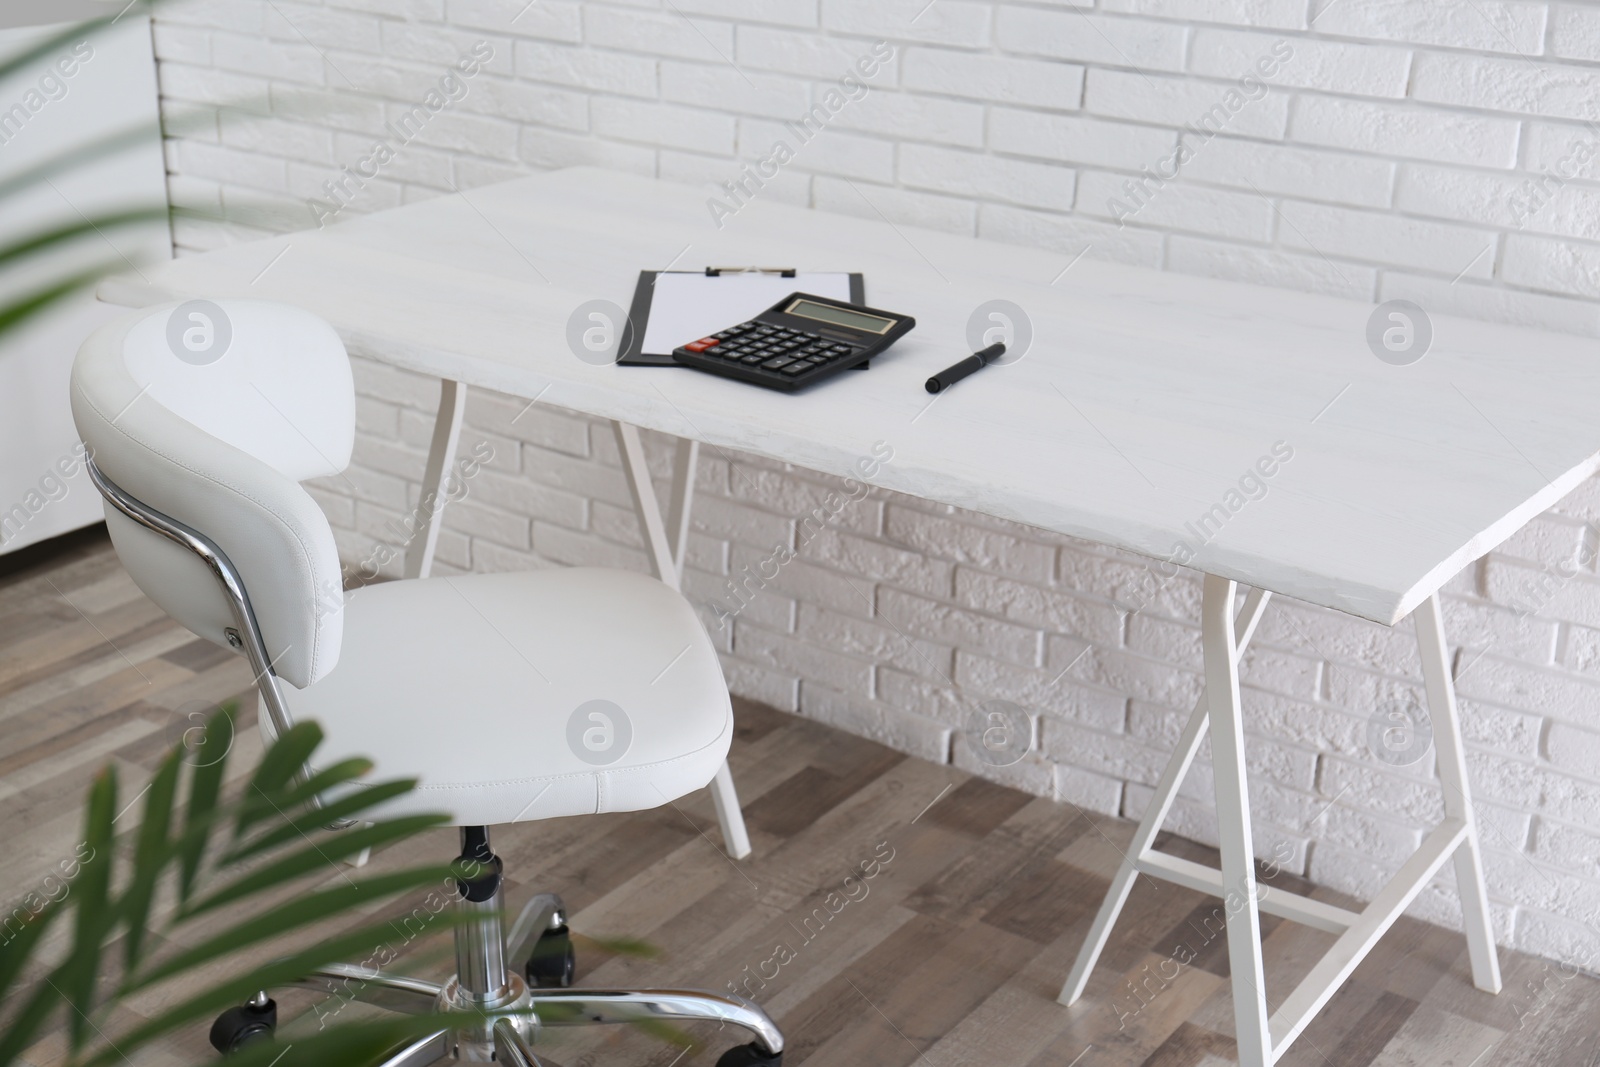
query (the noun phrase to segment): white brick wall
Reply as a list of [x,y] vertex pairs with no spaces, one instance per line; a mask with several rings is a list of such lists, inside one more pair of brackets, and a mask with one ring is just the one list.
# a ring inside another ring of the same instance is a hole
[[[156,27],[174,201],[199,207],[285,208],[260,228],[309,226],[306,202],[465,51],[485,41],[495,53],[468,91],[360,191],[347,210],[367,212],[540,168],[586,163],[693,182],[720,182],[766,152],[782,123],[805,112],[881,38],[895,44],[894,56],[761,196],[1145,265],[1377,300],[1406,297],[1430,308],[1600,336],[1600,15],[1591,4],[1514,0],[411,0],[173,0]],[[782,545],[799,552],[717,638],[737,692],[1095,810],[1138,815],[1199,685],[1198,584],[1185,574],[1130,616],[1145,567],[1090,545],[884,493],[848,505],[825,532],[801,544],[796,522],[832,488],[828,479],[744,456],[703,456],[686,590],[704,602]],[[1600,481],[1450,583],[1446,595],[1499,934],[1504,943],[1600,967],[1600,570]],[[1288,603],[1270,613],[1245,670],[1257,830],[1263,854],[1290,844],[1296,869],[1334,887],[1369,894],[1440,811],[1431,760],[1399,769],[1374,760],[1365,733],[1373,703],[1414,692],[1420,681],[1408,628],[1391,631]],[[448,517],[438,556],[443,573],[595,562],[642,569],[645,560],[608,429],[566,414],[476,393],[463,444],[492,444],[495,456]],[[361,438],[350,477],[317,487],[348,561],[361,561],[415,500],[436,390],[428,381],[364,362],[358,368]],[[1038,748],[1009,769],[984,767],[958,728],[970,707],[1000,697],[1037,716]],[[1120,227],[1108,202],[1140,171],[1182,145],[1193,153],[1179,177]],[[1174,828],[1210,840],[1209,764],[1200,764],[1174,813]],[[1194,128],[1276,49],[1290,51],[1211,138]],[[179,243],[195,251],[254,233],[183,224]],[[1448,880],[1419,899],[1418,913],[1449,921],[1457,908]],[[649,441],[659,476],[667,474],[665,442]]]

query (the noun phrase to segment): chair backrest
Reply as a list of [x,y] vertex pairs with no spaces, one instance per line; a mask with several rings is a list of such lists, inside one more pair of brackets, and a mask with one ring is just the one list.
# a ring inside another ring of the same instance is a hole
[[[342,632],[340,566],[332,532],[322,512],[299,482],[341,472],[349,463],[354,438],[354,388],[348,356],[332,327],[309,313],[283,304],[223,299],[163,305],[114,320],[86,339],[73,366],[71,395],[75,424],[100,472],[129,496],[213,541],[231,561],[243,582],[276,676],[302,689],[327,674],[337,662]],[[141,590],[195,634],[226,646],[225,628],[235,626],[231,607],[217,580],[198,556],[107,505],[107,522],[117,553]]]

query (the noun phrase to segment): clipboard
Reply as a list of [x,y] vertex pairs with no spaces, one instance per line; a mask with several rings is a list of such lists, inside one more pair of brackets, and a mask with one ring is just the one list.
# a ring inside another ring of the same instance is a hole
[[862,273],[798,271],[792,268],[744,268],[708,267],[703,271],[641,271],[628,317],[629,323],[618,365],[677,366],[670,352],[679,345],[752,319],[790,293],[799,290],[855,304],[865,304],[864,281]]

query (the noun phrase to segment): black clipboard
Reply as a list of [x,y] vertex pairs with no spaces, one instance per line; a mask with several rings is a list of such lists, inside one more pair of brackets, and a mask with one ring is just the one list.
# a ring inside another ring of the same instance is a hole
[[[799,273],[795,268],[708,267],[703,271],[641,271],[629,311],[622,350],[616,362],[620,365],[649,366],[679,366],[669,353],[645,353],[643,349],[657,278],[662,273],[702,274],[707,277],[756,273],[795,278]],[[860,272],[848,272],[850,303],[865,304],[864,277]],[[752,317],[765,308],[752,310]],[[728,326],[737,325],[729,321]]]

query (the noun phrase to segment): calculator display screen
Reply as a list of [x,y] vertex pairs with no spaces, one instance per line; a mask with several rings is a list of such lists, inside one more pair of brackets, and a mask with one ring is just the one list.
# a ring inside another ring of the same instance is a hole
[[879,334],[887,333],[895,324],[895,320],[801,299],[793,302],[784,309],[786,313],[829,323],[868,333]]

